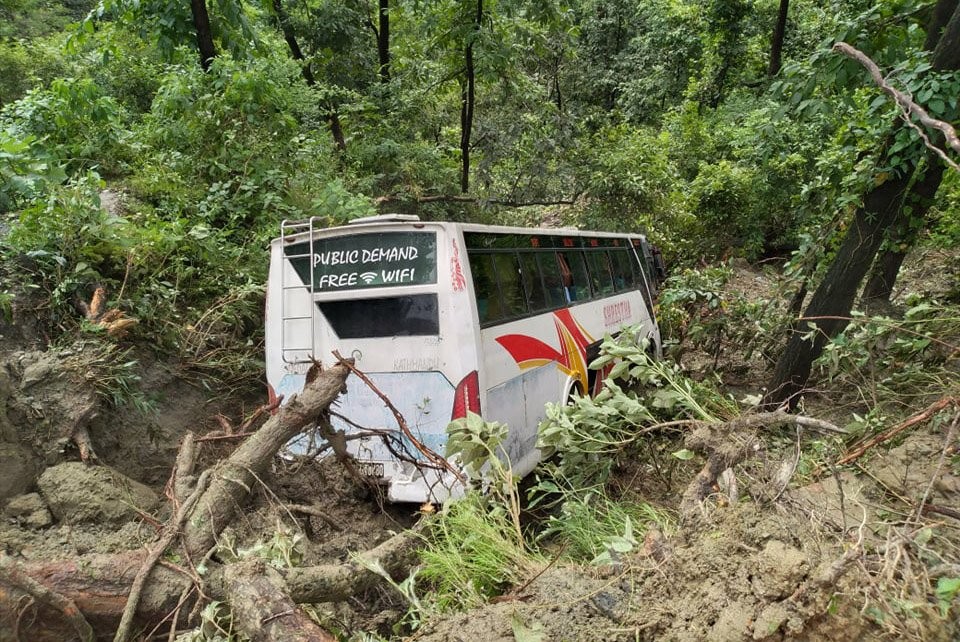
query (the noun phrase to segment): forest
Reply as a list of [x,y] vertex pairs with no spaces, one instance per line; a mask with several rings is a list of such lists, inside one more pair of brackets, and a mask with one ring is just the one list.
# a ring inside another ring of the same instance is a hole
[[[957,639],[960,633],[960,141],[960,2],[954,0],[253,0],[0,0],[0,640],[382,641]],[[484,480],[465,499],[439,507],[387,505],[334,444],[329,458],[276,457],[283,445],[327,413],[352,369],[344,363],[324,370],[280,413],[264,393],[264,302],[270,244],[284,221],[315,217],[323,227],[384,213],[414,214],[425,220],[643,233],[662,250],[669,274],[655,305],[665,347],[660,361],[621,339],[606,337],[593,368],[614,367],[601,393],[549,408],[538,437],[544,463],[522,482],[498,454],[505,427],[476,418],[450,426],[448,451]]]

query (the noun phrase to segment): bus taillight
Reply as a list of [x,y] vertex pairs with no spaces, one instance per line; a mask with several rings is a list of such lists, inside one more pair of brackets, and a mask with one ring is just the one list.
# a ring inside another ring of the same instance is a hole
[[478,371],[472,371],[462,379],[456,388],[454,398],[451,420],[466,417],[468,412],[472,412],[476,414],[480,414],[479,387]]

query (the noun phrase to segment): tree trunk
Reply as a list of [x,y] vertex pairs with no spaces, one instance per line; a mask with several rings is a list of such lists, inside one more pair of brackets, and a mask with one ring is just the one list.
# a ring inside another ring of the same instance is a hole
[[[77,612],[99,633],[115,631],[130,597],[136,606],[133,623],[140,626],[156,623],[175,610],[180,597],[192,582],[186,573],[147,563],[169,540],[162,539],[149,551],[135,551],[113,555],[87,556],[76,560],[17,565],[0,561],[0,635],[5,636],[8,631],[23,631],[23,638],[38,641],[75,639]],[[340,393],[349,371],[345,365],[339,364],[325,370],[287,403],[227,458],[200,477],[210,480],[184,522],[170,522],[172,526],[182,523],[182,549],[177,549],[196,563],[215,545],[217,537],[243,508],[279,449],[318,417]],[[144,570],[148,571],[142,594],[130,595],[135,578]],[[189,473],[190,465],[178,460],[177,469]],[[211,560],[211,577],[218,565]]]
[[196,35],[197,46],[198,48],[201,66],[205,72],[209,70],[211,62],[217,55],[212,35],[207,7],[205,0],[191,0],[191,9]]
[[470,147],[475,100],[474,41],[482,26],[483,10],[483,0],[477,0],[477,9],[473,29],[474,33],[470,36],[465,48],[465,81],[461,83],[461,139],[460,143],[461,155],[461,193],[467,193],[469,189]]
[[[863,205],[858,209],[836,256],[822,282],[814,294],[804,316],[813,320],[801,324],[791,335],[777,366],[764,401],[765,408],[773,408],[786,403],[791,409],[795,407],[810,375],[813,362],[821,353],[827,341],[845,328],[859,287],[874,259],[889,228],[896,223],[911,195],[935,194],[942,176],[941,160],[932,152],[926,152],[926,164],[928,169],[923,177],[912,183],[913,176],[920,163],[919,158],[897,178],[890,179],[873,189],[865,196]],[[960,11],[955,0],[941,0],[941,4],[950,4],[955,8],[933,53],[932,64],[934,70],[954,70],[960,68]],[[941,13],[935,10],[931,32]],[[811,340],[805,340],[803,335],[812,330],[814,334]],[[885,139],[890,140],[895,129]]]
[[390,31],[389,8],[389,0],[379,0],[378,25],[377,37],[379,68],[379,76],[381,84],[390,82]]
[[[300,47],[288,15],[282,4],[282,0],[273,0],[273,5],[279,26],[293,58],[301,63],[302,74],[308,86],[313,87],[317,84],[311,67]],[[336,146],[339,151],[346,151],[346,144],[344,135],[338,115],[334,109],[325,114]]]
[[780,0],[778,15],[772,38],[770,58],[768,70],[768,75],[773,77],[780,71],[783,45],[784,44],[785,30],[788,14],[789,4],[789,0]]
[[270,642],[276,640],[287,642],[338,642],[336,638],[318,626],[289,596],[279,571],[268,565],[264,560],[254,558],[228,566],[224,572],[220,595],[230,606],[234,627],[253,642]]
[[943,163],[937,162],[933,165],[927,167],[925,175],[913,184],[904,205],[908,205],[907,211],[903,211],[895,225],[888,230],[887,236],[888,248],[882,251],[875,261],[863,291],[862,298],[865,305],[869,306],[889,300],[900,269],[908,251],[914,244],[919,236],[922,226],[914,224],[914,220],[922,220],[926,218],[942,179],[944,168]]

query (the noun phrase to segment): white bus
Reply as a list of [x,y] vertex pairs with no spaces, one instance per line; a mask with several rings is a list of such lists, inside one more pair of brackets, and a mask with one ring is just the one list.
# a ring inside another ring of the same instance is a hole
[[[593,393],[603,375],[587,370],[604,335],[637,324],[659,354],[661,337],[653,315],[653,290],[659,265],[644,236],[563,229],[536,229],[420,221],[416,216],[390,215],[358,219],[345,226],[321,229],[314,220],[282,223],[281,236],[272,242],[266,311],[266,369],[271,398],[301,391],[314,359],[328,366],[334,364],[333,350],[355,359],[356,366],[396,405],[418,442],[443,455],[448,422],[472,412],[510,427],[504,447],[517,474],[525,475],[538,463],[537,432],[547,402],[563,402],[575,393]],[[332,417],[333,427],[355,437],[347,445],[363,471],[385,484],[389,501],[441,503],[464,492],[452,473],[430,465],[398,426],[392,412],[361,379],[350,376]]]

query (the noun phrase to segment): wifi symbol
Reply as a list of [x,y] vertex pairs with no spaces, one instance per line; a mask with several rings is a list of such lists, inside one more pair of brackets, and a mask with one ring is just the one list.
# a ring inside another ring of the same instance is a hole
[[369,284],[378,278],[378,274],[375,272],[360,273],[360,278],[364,283]]

